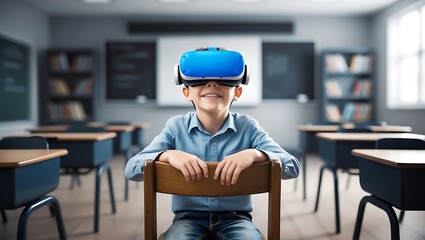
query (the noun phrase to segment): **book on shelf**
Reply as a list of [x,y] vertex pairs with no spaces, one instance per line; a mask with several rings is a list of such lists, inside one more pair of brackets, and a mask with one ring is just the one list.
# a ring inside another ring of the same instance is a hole
[[57,96],[69,96],[70,94],[70,90],[68,85],[64,79],[60,78],[53,78],[55,79],[51,79],[50,82],[49,82],[52,95]]
[[58,72],[69,71],[70,67],[69,65],[68,56],[64,53],[58,53],[50,56],[50,69],[53,71]]
[[369,97],[371,93],[372,84],[370,79],[360,79],[356,80],[353,86],[352,93],[353,96],[364,97]]
[[341,97],[343,94],[343,92],[340,85],[339,84],[336,80],[328,79],[326,82],[326,92],[329,97]]
[[348,70],[348,66],[347,62],[342,54],[337,53],[335,54],[327,54],[325,58],[326,64],[326,68],[328,72],[333,72],[340,73],[347,72]]
[[48,108],[50,116],[53,121],[82,121],[86,120],[86,114],[84,110],[84,108],[81,102],[75,101],[68,101],[70,102],[55,103],[51,102],[48,104]]
[[330,121],[339,122],[343,120],[340,110],[338,106],[334,104],[328,104],[326,107],[326,114],[328,121]]
[[372,56],[368,54],[357,54],[353,56],[352,56],[349,67],[349,71],[355,73],[367,73],[371,72],[372,68]]
[[91,96],[92,94],[93,82],[92,78],[87,78],[79,80],[74,89],[73,94],[76,96]]
[[349,122],[358,122],[370,120],[371,116],[372,107],[370,103],[355,103],[352,102],[345,104],[343,111],[343,117],[344,121]]
[[89,71],[92,69],[92,60],[91,56],[86,55],[82,54],[78,54],[73,60],[71,69],[74,71],[80,72]]

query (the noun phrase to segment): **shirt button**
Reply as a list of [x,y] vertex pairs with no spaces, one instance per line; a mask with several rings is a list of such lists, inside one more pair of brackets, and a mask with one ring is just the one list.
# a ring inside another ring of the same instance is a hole
[[211,198],[211,201],[215,201],[215,198]]
[[213,138],[209,141],[214,142],[214,138]]

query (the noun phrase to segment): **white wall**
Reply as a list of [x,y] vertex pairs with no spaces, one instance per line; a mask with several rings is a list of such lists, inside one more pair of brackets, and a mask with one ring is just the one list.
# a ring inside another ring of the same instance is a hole
[[[23,43],[30,47],[30,84],[31,94],[30,113],[31,115],[30,120],[26,121],[0,122],[0,137],[13,134],[21,133],[25,132],[25,129],[31,128],[37,125],[38,107],[37,108],[38,100],[37,92],[38,84],[37,85],[38,77],[38,54],[46,49],[49,45],[49,22],[47,16],[28,5],[22,1],[10,0],[0,0],[0,34]],[[1,114],[8,114],[2,112]]]

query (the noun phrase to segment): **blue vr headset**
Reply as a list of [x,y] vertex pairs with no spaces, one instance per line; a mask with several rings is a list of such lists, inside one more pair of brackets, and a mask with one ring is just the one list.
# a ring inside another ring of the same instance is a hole
[[249,75],[247,71],[247,67],[244,62],[243,56],[239,52],[226,50],[216,47],[210,47],[192,51],[190,51],[183,54],[180,60],[180,64],[175,66],[174,75],[175,73],[175,81],[177,85],[184,84],[187,86],[196,86],[203,85],[210,81],[214,81],[221,85],[232,86],[237,86],[241,84],[247,85],[249,80]]

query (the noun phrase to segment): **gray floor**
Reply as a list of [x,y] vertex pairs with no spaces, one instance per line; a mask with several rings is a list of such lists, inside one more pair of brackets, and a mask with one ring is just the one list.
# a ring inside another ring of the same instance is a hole
[[[335,234],[334,201],[332,175],[325,171],[319,209],[317,213],[313,213],[314,203],[317,187],[318,173],[321,162],[319,156],[311,155],[308,159],[307,189],[308,193],[306,202],[302,200],[301,175],[299,181],[292,180],[282,181],[281,239],[290,240],[312,239],[323,240],[352,239],[359,200],[366,194],[359,186],[358,177],[351,177],[350,184],[346,190],[347,174],[339,174],[340,183],[341,225],[342,230],[341,234]],[[144,239],[143,211],[143,183],[130,183],[130,198],[128,202],[124,202],[123,197],[124,182],[123,169],[123,157],[117,157],[112,160],[116,199],[117,197],[117,213],[112,215],[108,196],[106,177],[102,179],[102,199],[100,227],[100,232],[96,234],[92,233],[93,225],[93,203],[94,195],[93,191],[94,179],[93,173],[82,177],[82,187],[69,190],[70,177],[61,177],[60,185],[52,194],[59,199],[64,217],[68,239],[96,240],[121,239]],[[367,240],[390,239],[389,223],[385,214],[369,204],[366,209],[361,238]],[[28,228],[28,240],[58,239],[55,221],[49,215],[48,208],[41,208],[32,215]],[[425,239],[425,212],[406,212],[405,218],[400,228],[401,239],[410,240],[420,240]],[[254,222],[266,233],[267,215],[267,196],[263,194],[254,197]],[[16,239],[16,228],[20,213],[22,209],[7,212],[10,221],[6,224],[0,223],[0,240],[6,240]],[[170,209],[170,197],[161,194],[158,199],[160,203],[158,210],[159,216],[159,227],[158,232],[162,232],[169,226],[172,216]]]

